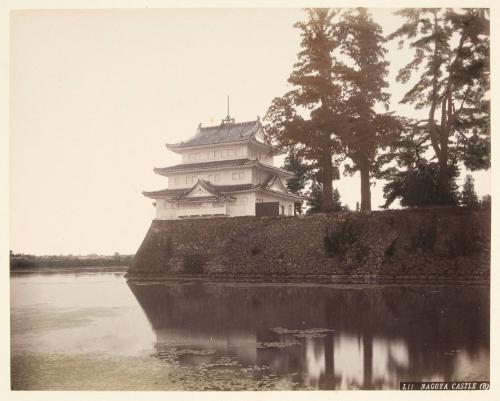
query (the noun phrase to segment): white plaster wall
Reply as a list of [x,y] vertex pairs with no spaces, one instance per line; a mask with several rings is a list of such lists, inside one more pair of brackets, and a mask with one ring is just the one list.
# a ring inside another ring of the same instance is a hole
[[238,216],[255,215],[255,192],[249,192],[247,193],[235,194],[231,196],[237,199],[234,201],[228,202],[227,206],[228,216]]
[[247,144],[235,144],[233,145],[220,145],[197,149],[185,150],[182,154],[182,163],[194,163],[221,160],[227,160],[243,158],[248,156]]
[[235,201],[228,201],[226,206],[220,207],[210,207],[208,201],[203,207],[191,208],[186,206],[178,208],[166,207],[164,200],[156,200],[156,218],[162,220],[168,220],[177,219],[181,216],[200,215],[226,214],[230,216],[240,216],[255,215],[255,204],[259,199],[265,202],[280,202],[280,215],[281,213],[281,206],[284,206],[284,215],[293,215],[293,202],[281,197],[263,193],[247,192],[248,193],[233,194]]
[[249,144],[248,147],[248,157],[251,159],[258,159],[261,163],[269,165],[274,166],[274,157],[268,153],[269,151],[268,149],[264,149],[260,146],[255,145],[253,144]]
[[252,177],[252,183],[255,184],[259,184],[265,182],[265,180],[272,174],[265,171],[263,171],[257,168],[253,168]]
[[[215,185],[235,185],[252,183],[252,167],[245,167],[241,168],[212,170],[210,170],[185,174],[174,174],[168,176],[168,189],[190,188],[197,182],[198,178],[208,181]],[[241,179],[233,179],[233,173],[244,173]],[[178,177],[177,184],[174,177]]]
[[156,202],[156,219],[165,220],[169,220],[176,219],[177,217],[176,210],[174,209],[169,208],[165,208],[164,204],[164,200],[157,199]]
[[170,206],[165,206],[165,200],[156,200],[156,219],[163,220],[172,220],[177,219],[181,216],[198,215],[204,215],[227,214],[227,208],[225,204],[221,207],[214,207],[208,205],[212,202],[207,202],[201,207],[191,208],[186,204],[180,207],[172,207],[172,205],[167,203]]

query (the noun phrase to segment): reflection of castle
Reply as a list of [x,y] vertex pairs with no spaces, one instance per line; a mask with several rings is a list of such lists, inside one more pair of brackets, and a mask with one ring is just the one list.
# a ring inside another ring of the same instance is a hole
[[[158,349],[175,343],[175,347],[211,351],[188,357],[190,363],[208,362],[217,355],[231,356],[247,365],[268,366],[273,374],[280,376],[298,372],[296,379],[302,384],[324,389],[355,388],[397,388],[400,380],[438,379],[442,380],[459,379],[458,372],[488,376],[489,326],[487,288],[441,288],[437,291],[424,288],[389,287],[381,289],[334,289],[329,287],[269,286],[233,286],[222,284],[176,284],[171,286],[161,284],[129,285],[156,332]],[[324,328],[332,330],[318,335],[303,329]],[[278,327],[296,330],[291,332],[270,329]],[[478,355],[473,366],[474,355]]]

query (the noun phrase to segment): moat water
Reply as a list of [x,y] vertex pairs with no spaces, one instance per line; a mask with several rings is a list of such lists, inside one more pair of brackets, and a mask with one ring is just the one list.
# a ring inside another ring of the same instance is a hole
[[24,273],[11,275],[11,352],[12,388],[16,390],[210,390],[397,389],[400,381],[416,381],[489,380],[489,287],[483,286],[398,286],[260,284],[182,282],[137,284],[127,283],[123,271],[86,273]]

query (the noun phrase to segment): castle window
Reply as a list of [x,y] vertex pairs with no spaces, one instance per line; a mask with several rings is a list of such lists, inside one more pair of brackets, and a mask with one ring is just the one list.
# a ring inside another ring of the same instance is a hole
[[220,177],[220,175],[218,174],[211,174],[209,175],[208,176],[208,181],[212,183],[214,182],[218,182]]
[[235,180],[240,180],[244,179],[244,172],[233,172],[232,175],[232,179]]

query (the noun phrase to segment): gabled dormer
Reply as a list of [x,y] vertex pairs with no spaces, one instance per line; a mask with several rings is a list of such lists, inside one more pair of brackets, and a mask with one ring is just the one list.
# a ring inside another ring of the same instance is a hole
[[199,198],[203,197],[204,198],[211,197],[221,199],[225,199],[229,197],[223,194],[217,190],[207,182],[203,180],[198,180],[198,182],[192,187],[187,190],[178,197],[181,198]]

